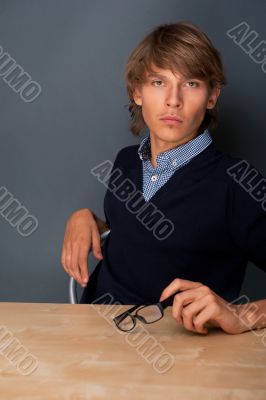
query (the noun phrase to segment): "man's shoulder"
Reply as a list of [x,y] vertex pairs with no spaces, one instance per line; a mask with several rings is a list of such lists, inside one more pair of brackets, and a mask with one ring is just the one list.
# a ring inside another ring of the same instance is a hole
[[130,163],[134,163],[134,165],[139,158],[138,151],[139,146],[138,144],[136,145],[132,145],[124,147],[118,151],[115,161],[116,164],[120,163],[123,164],[126,162],[127,165],[130,165]]
[[242,195],[246,194],[252,191],[255,187],[261,183],[265,185],[266,181],[264,174],[247,158],[244,158],[237,155],[231,154],[225,151],[217,150],[216,154],[220,154],[220,161],[218,164],[217,168],[214,169],[214,176],[216,180],[216,183],[221,182],[228,184],[234,192],[241,192]]
[[231,175],[230,174],[230,172],[233,171],[246,172],[252,169],[257,171],[259,173],[258,174],[262,175],[262,172],[258,170],[255,165],[251,162],[250,162],[248,158],[244,158],[237,155],[232,154],[226,151],[223,151],[219,150],[218,152],[222,155],[221,160],[221,164],[220,166],[225,169],[226,169],[227,174]]

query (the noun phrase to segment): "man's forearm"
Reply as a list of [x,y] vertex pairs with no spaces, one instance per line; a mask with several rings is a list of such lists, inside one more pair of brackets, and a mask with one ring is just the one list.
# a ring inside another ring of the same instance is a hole
[[244,327],[246,327],[246,330],[255,329],[265,328],[266,326],[266,299],[262,299],[264,300],[260,300],[241,305],[240,308],[239,317]]
[[254,305],[258,307],[254,314],[253,327],[253,329],[265,328],[266,326],[266,299],[262,299],[264,300],[261,300],[253,302]]
[[91,211],[98,227],[100,234],[104,232],[109,229],[109,228],[105,221],[101,220],[95,213]]

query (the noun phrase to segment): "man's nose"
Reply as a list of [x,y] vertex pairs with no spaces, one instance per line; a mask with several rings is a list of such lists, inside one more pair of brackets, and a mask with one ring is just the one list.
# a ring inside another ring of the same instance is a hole
[[182,95],[180,88],[178,86],[174,86],[170,88],[167,94],[167,100],[166,98],[167,104],[168,106],[175,107],[179,107],[183,104]]

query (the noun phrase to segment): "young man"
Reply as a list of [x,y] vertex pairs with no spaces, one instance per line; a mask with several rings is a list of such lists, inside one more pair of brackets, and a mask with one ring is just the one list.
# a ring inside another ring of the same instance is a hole
[[[209,130],[217,124],[217,102],[221,88],[226,82],[220,55],[206,35],[195,25],[183,22],[158,26],[144,38],[132,52],[126,65],[125,76],[130,103],[132,134],[139,135],[146,126],[150,132],[139,145],[129,146],[121,150],[116,157],[109,179],[104,204],[106,222],[102,221],[89,210],[80,210],[72,215],[68,222],[63,245],[61,262],[66,271],[85,287],[88,280],[87,263],[88,252],[92,248],[96,257],[101,260],[97,266],[84,290],[81,302],[89,303],[109,292],[117,302],[124,304],[136,304],[161,300],[180,290],[173,300],[173,316],[177,322],[194,332],[207,333],[206,323],[219,327],[228,333],[240,333],[252,328],[266,327],[266,322],[262,317],[266,315],[266,299],[249,304],[256,307],[256,312],[246,312],[244,318],[237,317],[243,308],[242,304],[228,305],[238,297],[248,261],[252,261],[266,272],[266,206],[254,198],[258,191],[258,185],[264,179],[257,171],[255,189],[249,192],[240,184],[254,168],[246,168],[248,163],[215,149]],[[112,230],[105,243],[103,258],[100,250],[99,233],[106,228]],[[103,174],[103,170],[95,168],[95,174],[100,178]],[[261,185],[259,195],[265,189]]]

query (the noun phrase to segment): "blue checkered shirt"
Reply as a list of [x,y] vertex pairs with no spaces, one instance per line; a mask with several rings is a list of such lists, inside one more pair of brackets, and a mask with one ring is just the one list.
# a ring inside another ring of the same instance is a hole
[[157,163],[157,167],[153,167],[150,160],[151,155],[150,136],[146,136],[141,142],[138,151],[139,156],[142,161],[143,181],[143,196],[147,202],[155,193],[155,192],[167,182],[176,170],[187,164],[197,155],[202,152],[205,148],[211,144],[212,139],[207,128],[205,131],[193,139],[186,143],[177,147],[158,154],[156,159]]

